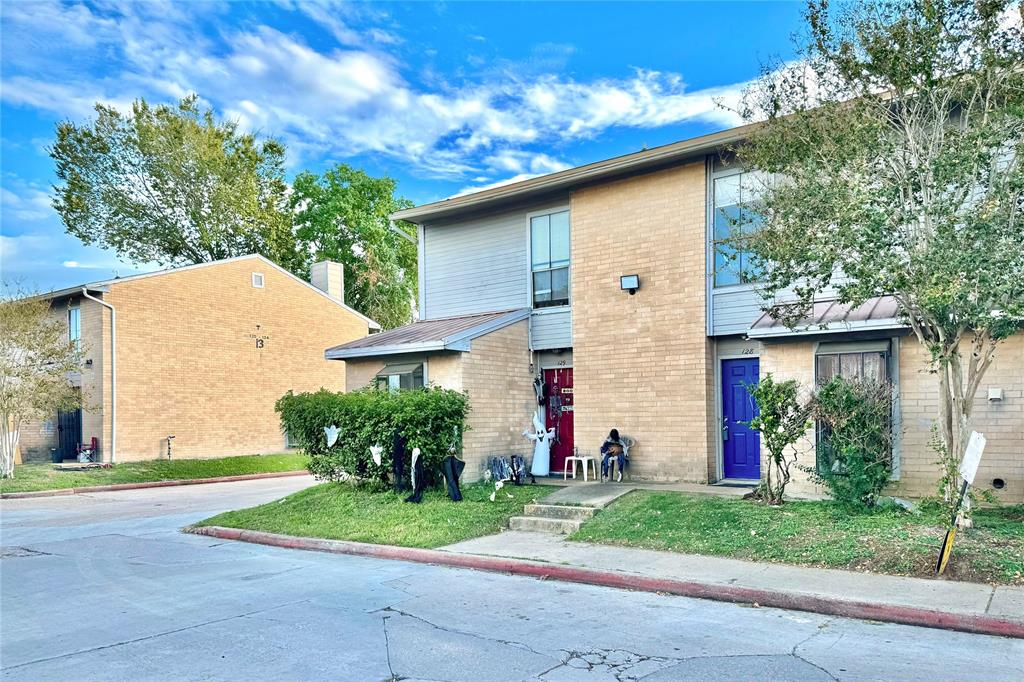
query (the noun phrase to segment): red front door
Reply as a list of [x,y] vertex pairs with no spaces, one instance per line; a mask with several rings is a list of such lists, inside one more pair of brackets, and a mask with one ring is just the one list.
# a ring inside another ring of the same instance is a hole
[[565,458],[573,454],[573,368],[544,370],[544,380],[548,388],[548,398],[546,408],[546,428],[555,430],[555,437],[551,447],[550,470],[552,474],[560,473],[564,470]]

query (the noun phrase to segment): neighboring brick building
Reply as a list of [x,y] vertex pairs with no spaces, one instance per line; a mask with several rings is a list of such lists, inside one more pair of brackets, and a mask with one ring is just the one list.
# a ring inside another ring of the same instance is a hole
[[[728,219],[757,178],[739,167],[726,150],[747,134],[738,128],[402,211],[393,216],[419,224],[419,309],[424,320],[373,339],[330,348],[328,357],[348,362],[350,389],[378,380],[398,388],[426,382],[469,391],[473,411],[465,448],[473,461],[466,475],[478,475],[485,455],[530,454],[532,445],[520,435],[538,408],[558,436],[552,455],[552,473],[575,448],[594,454],[612,426],[637,439],[630,462],[633,475],[641,479],[748,483],[758,480],[764,468],[759,438],[742,424],[753,414],[745,386],[770,372],[780,378],[798,378],[809,391],[818,379],[840,373],[883,377],[893,381],[897,396],[894,413],[898,427],[893,490],[912,497],[934,492],[939,471],[928,443],[936,410],[936,382],[923,351],[898,318],[893,300],[883,296],[854,311],[824,299],[816,304],[816,321],[802,330],[788,330],[763,314],[753,272],[741,253],[731,261],[720,258],[716,242],[728,233]],[[978,394],[973,426],[989,438],[977,479],[984,485],[1002,485],[1003,500],[1024,501],[1024,333],[1004,343]],[[526,319],[526,333],[481,329],[471,336],[445,339],[446,330],[477,324],[481,315]],[[526,400],[536,377],[547,385],[549,398],[543,407]],[[815,464],[813,430],[800,446],[800,464]],[[801,470],[791,491],[819,493]],[[1001,399],[988,400],[988,388],[1001,389]]]
[[[287,391],[345,390],[345,367],[325,360],[322,348],[343,339],[355,340],[379,325],[344,305],[340,264],[320,263],[312,268],[315,285],[302,281],[261,256],[255,255],[93,283],[48,294],[55,315],[68,320],[70,337],[81,339],[86,365],[72,381],[82,387],[84,410],[25,426],[20,439],[23,459],[49,459],[51,448],[72,459],[77,445],[97,439],[102,461],[144,460],[167,456],[167,435],[173,435],[173,457],[192,458],[279,452],[287,447],[273,403]],[[111,311],[98,301],[113,307],[116,317],[116,341],[111,334]],[[116,385],[113,375],[112,352],[116,355]]]

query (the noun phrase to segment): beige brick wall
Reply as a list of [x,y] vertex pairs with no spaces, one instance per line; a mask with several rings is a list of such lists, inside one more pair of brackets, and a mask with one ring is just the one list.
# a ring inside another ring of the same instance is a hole
[[[706,481],[715,464],[712,435],[714,418],[712,349],[705,328],[705,164],[700,162],[580,190],[571,199],[572,289],[574,335],[575,445],[595,453],[611,426],[637,439],[638,444],[631,457],[632,474],[637,478]],[[634,297],[619,289],[619,275],[639,273],[642,287]]]
[[[811,341],[764,343],[760,349],[759,370],[761,379],[771,373],[776,381],[796,379],[802,387],[802,396],[806,401],[814,387],[814,353],[815,343]],[[813,428],[808,430],[804,438],[786,453],[789,458],[796,454],[797,465],[791,468],[792,481],[787,490],[787,494],[814,496],[823,495],[821,488],[810,481],[808,474],[800,470],[799,466],[815,466],[815,434]],[[762,446],[761,472],[763,478],[767,465],[767,453]]]
[[530,370],[530,356],[528,334],[528,324],[525,320],[473,340],[471,351],[461,359],[463,385],[470,398],[471,410],[468,421],[470,429],[464,439],[464,457],[467,463],[466,477],[478,478],[481,474],[487,458],[493,456],[524,455],[528,463],[532,456],[532,442],[522,436],[523,430],[529,427],[537,406]]
[[[974,402],[972,428],[984,434],[987,444],[976,479],[978,486],[991,487],[993,478],[1002,478],[1007,486],[997,494],[1002,501],[1016,503],[1024,502],[1024,333],[1017,333],[998,348],[996,358],[986,374]],[[901,475],[897,491],[912,497],[936,494],[936,455],[928,446],[931,435],[931,427],[938,413],[938,381],[936,375],[929,373],[928,351],[910,337],[900,340],[900,387],[903,430],[901,436]],[[1003,401],[990,403],[987,396],[989,387],[1003,388]]]
[[[520,454],[530,455],[533,445],[520,434],[530,423],[536,403],[529,367],[528,324],[525,320],[473,340],[470,352],[429,354],[426,358],[429,383],[438,387],[467,392],[471,408],[467,420],[468,430],[463,441],[463,456],[468,465],[464,474],[466,480],[476,480],[481,476],[486,458],[498,455]],[[411,362],[422,358],[397,357],[347,360],[348,390],[365,387],[387,362]]]
[[[986,435],[987,445],[976,479],[981,486],[990,487],[994,478],[1002,478],[1007,486],[998,495],[1006,503],[1024,502],[1024,334],[1017,334],[1000,347],[995,361],[989,370],[975,400],[972,428]],[[899,353],[899,394],[901,417],[899,440],[900,476],[889,492],[910,497],[921,497],[935,494],[938,477],[936,455],[929,446],[932,425],[938,415],[937,378],[930,370],[928,353],[912,336],[898,339]],[[761,353],[760,369],[762,377],[770,372],[778,378],[797,378],[805,388],[813,385],[814,342],[764,343]],[[798,462],[808,465],[814,464],[814,435],[812,429],[797,447]],[[822,490],[808,481],[806,473],[797,472],[790,490],[795,494],[823,494]],[[1002,387],[1004,398],[1000,403],[990,403],[987,398],[989,387]]]
[[[278,452],[285,446],[274,404],[286,391],[345,390],[345,366],[324,358],[324,349],[367,335],[367,322],[259,260],[247,259],[114,283],[103,298],[117,308],[118,461],[153,459],[166,454],[166,435],[175,434],[174,457],[209,457]],[[94,365],[81,374],[86,409],[83,419],[84,437],[99,436],[105,460],[111,452],[110,313],[91,301],[82,301],[82,336]],[[263,273],[265,288],[252,288],[251,273]],[[263,348],[257,348],[256,337],[262,337]]]

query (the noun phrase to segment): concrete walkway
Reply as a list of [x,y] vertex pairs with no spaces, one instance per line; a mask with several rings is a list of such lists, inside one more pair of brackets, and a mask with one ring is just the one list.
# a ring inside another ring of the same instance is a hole
[[546,485],[563,485],[563,488],[547,496],[541,501],[545,504],[557,505],[586,506],[601,509],[620,497],[634,490],[666,491],[725,497],[741,497],[751,491],[752,487],[696,484],[690,483],[653,483],[624,481],[616,483],[584,482],[580,480],[538,479],[538,483]]
[[566,541],[563,537],[545,533],[507,531],[502,533],[449,545],[443,551],[463,554],[521,559],[658,579],[685,581],[734,588],[748,588],[806,597],[852,601],[895,607],[922,609],[964,616],[986,616],[1024,623],[1024,588],[861,573],[840,570],[811,568]]

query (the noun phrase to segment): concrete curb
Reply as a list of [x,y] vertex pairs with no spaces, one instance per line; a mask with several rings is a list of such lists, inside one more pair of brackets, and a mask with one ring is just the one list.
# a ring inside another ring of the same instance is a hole
[[805,594],[649,577],[631,574],[499,557],[464,554],[435,550],[299,537],[214,526],[185,528],[185,532],[224,539],[241,541],[278,547],[406,561],[519,575],[609,587],[811,612],[836,616],[1024,639],[1024,622],[1002,619],[985,615],[959,614],[904,606],[835,599]]
[[180,486],[217,483],[310,475],[307,470],[295,471],[273,472],[193,479],[185,479],[104,485],[85,487],[22,492],[1,493],[0,499],[18,499],[61,496],[90,493]]

